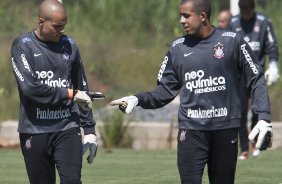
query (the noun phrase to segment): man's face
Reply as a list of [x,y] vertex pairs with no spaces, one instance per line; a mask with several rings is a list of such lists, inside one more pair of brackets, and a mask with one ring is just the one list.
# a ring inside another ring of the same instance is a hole
[[245,21],[249,21],[253,16],[254,14],[254,10],[251,8],[241,8],[240,11],[241,16]]
[[188,2],[181,5],[180,6],[180,23],[182,24],[185,31],[188,35],[194,35],[198,34],[201,28],[201,24],[202,24],[201,20],[202,16],[197,14],[196,13],[193,8],[193,4],[190,2]]
[[50,17],[50,18],[46,20],[41,18],[40,19],[42,20],[39,20],[41,32],[41,36],[43,37],[44,41],[58,42],[63,35],[64,31],[64,28],[67,23],[67,16],[64,14],[58,12],[54,12]]
[[228,14],[224,12],[223,12],[219,14],[217,18],[218,26],[218,27],[222,29],[226,29],[227,27],[229,22],[229,18],[230,18]]

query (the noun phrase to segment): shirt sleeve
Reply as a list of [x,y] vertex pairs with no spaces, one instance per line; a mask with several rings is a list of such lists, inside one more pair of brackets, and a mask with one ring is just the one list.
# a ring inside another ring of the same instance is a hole
[[265,42],[264,40],[265,46],[265,53],[269,55],[269,60],[274,62],[278,62],[278,59],[279,55],[277,41],[274,30],[272,24],[270,20],[268,20],[267,23],[267,29],[265,37]]
[[[84,69],[79,50],[77,48],[76,55],[76,62],[74,62],[74,64],[72,68],[71,79],[73,82],[73,89],[76,90],[85,91],[89,91],[87,80]],[[80,116],[81,126],[84,128],[89,128],[94,127],[96,123],[93,114],[92,109],[87,110],[83,110],[83,109],[79,107],[80,111]]]
[[30,100],[36,103],[44,105],[54,105],[60,103],[67,103],[68,99],[68,92],[66,88],[52,87],[41,83],[40,81],[36,76],[35,70],[30,51],[23,45],[16,41],[13,42],[11,49],[11,55],[12,59],[11,60],[12,64],[13,72],[15,76],[21,96]]
[[260,65],[256,64],[257,63],[257,59],[254,54],[247,42],[244,41],[243,38],[240,38],[239,45],[238,57],[239,65],[242,69],[242,74],[243,74],[246,81],[246,86],[249,90],[251,95],[251,106],[254,111],[258,116],[259,120],[265,120],[270,122],[271,120],[270,108],[270,104],[267,87],[266,87],[265,83],[265,79],[264,75],[263,70]]
[[158,74],[157,85],[157,86],[153,91],[147,92],[141,92],[135,95],[138,99],[139,100],[138,105],[146,109],[154,109],[162,107],[171,102],[177,95],[178,94],[181,87],[180,83],[178,79],[175,71],[173,67],[171,52],[169,50],[168,52],[164,58]]

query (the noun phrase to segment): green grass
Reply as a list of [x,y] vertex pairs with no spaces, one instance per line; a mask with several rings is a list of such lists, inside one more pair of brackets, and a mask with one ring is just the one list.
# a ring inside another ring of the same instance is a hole
[[[116,150],[112,153],[105,153],[104,150],[100,149],[93,165],[87,164],[84,159],[82,174],[82,178],[83,184],[134,184],[175,184],[180,183],[176,162],[176,150],[155,150],[151,151],[147,150],[137,151],[126,149],[120,149]],[[281,160],[282,150],[271,150],[262,153],[261,157],[249,159],[245,161],[238,161],[236,176],[236,184],[282,184],[282,171],[281,173],[282,164]],[[0,184],[26,184],[28,181],[22,156],[19,149],[0,149]],[[203,179],[203,184],[209,183],[205,172]]]

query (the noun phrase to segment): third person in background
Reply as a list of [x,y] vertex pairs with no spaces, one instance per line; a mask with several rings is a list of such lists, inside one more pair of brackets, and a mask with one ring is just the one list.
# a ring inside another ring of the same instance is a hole
[[226,9],[221,11],[220,12],[217,17],[218,28],[222,29],[226,29],[228,26],[231,16],[232,16],[229,10]]
[[[229,29],[237,33],[242,35],[244,39],[250,46],[258,60],[259,64],[265,69],[266,61],[268,58],[268,68],[265,73],[266,82],[268,86],[272,85],[277,82],[279,78],[278,55],[278,49],[277,42],[271,21],[264,15],[255,11],[255,0],[239,0],[240,14],[231,18],[229,25]],[[247,89],[242,89],[243,112],[241,126],[239,133],[240,137],[241,154],[238,159],[244,160],[248,158],[249,152],[248,130],[247,125],[248,103],[248,99],[252,94],[247,93]],[[251,130],[257,124],[258,118],[256,113],[252,112],[251,125]],[[260,153],[260,151],[252,146],[252,156],[258,156]]]

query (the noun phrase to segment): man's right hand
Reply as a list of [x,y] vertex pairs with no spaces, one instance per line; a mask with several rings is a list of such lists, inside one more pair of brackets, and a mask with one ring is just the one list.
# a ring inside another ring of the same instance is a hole
[[120,110],[125,113],[131,113],[133,109],[138,103],[138,98],[135,96],[126,96],[128,97],[124,97],[117,100],[112,101],[110,104],[110,106],[116,106],[118,105]]
[[75,90],[73,96],[74,94],[73,101],[77,103],[77,105],[79,105],[82,109],[87,110],[92,109],[92,100],[89,95],[88,95],[86,91]]

